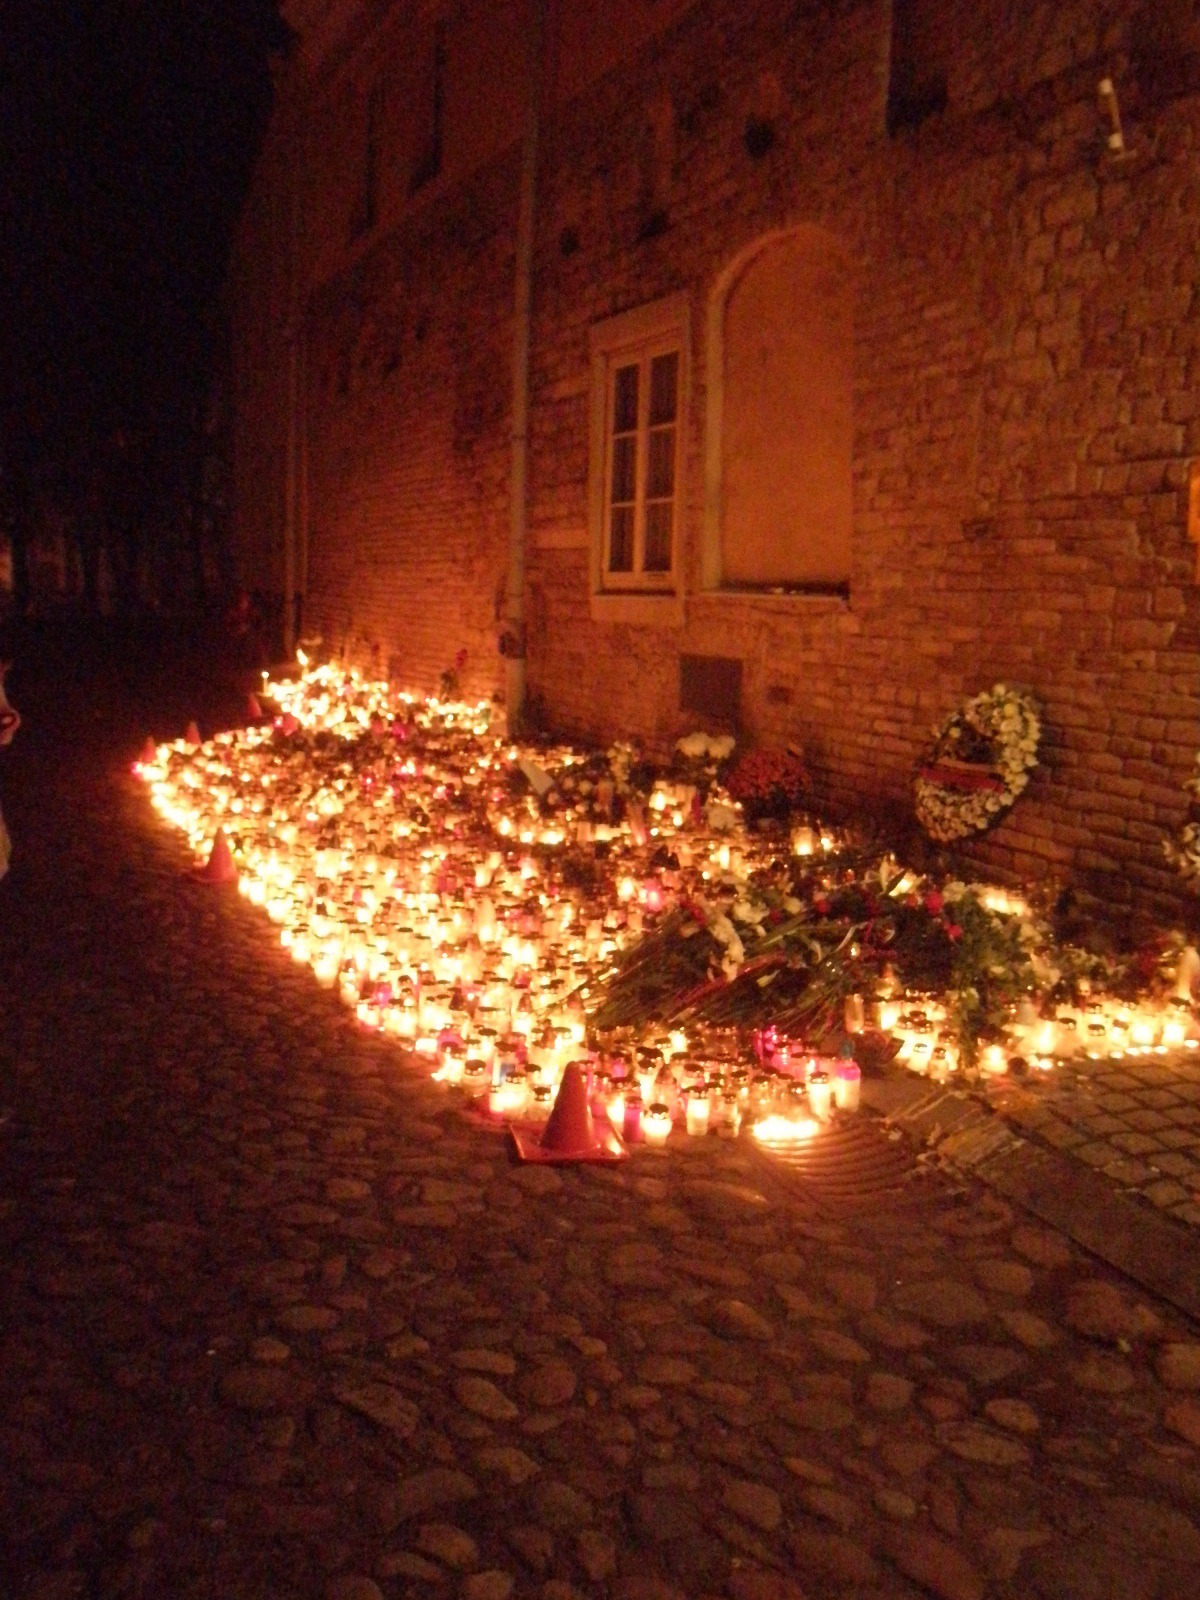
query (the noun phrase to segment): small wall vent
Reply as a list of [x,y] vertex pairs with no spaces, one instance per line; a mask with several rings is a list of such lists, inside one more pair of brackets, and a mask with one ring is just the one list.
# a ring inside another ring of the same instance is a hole
[[714,656],[680,654],[680,710],[695,717],[697,726],[705,730],[712,729],[735,731],[739,725],[743,667],[741,659]]

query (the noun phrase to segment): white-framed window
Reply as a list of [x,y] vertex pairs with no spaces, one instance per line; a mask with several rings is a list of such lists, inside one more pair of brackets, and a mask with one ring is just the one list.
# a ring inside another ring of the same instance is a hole
[[675,565],[680,352],[677,346],[614,356],[609,364],[604,559],[605,584],[612,587],[658,587],[669,582]]
[[591,331],[591,495],[592,597],[671,599],[678,593],[681,564],[682,491],[688,360],[688,297],[675,295],[595,325]]

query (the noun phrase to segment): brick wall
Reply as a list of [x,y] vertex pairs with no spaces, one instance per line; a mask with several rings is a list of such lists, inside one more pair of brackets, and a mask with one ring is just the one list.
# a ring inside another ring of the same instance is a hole
[[[548,116],[539,184],[531,411],[530,692],[551,724],[591,737],[633,732],[661,745],[687,729],[677,703],[680,652],[736,656],[744,662],[744,714],[752,737],[801,741],[830,807],[903,809],[926,730],[962,697],[1003,678],[1033,690],[1046,705],[1045,762],[1018,808],[976,851],[990,870],[1060,872],[1109,899],[1171,913],[1178,898],[1158,841],[1184,814],[1182,787],[1200,740],[1200,597],[1185,531],[1187,465],[1200,452],[1197,389],[1200,99],[1141,97],[1127,60],[1138,6],[1089,0],[992,0],[944,7],[952,41],[946,112],[891,140],[884,130],[890,14],[887,1],[710,0],[693,6]],[[333,644],[393,659],[401,677],[426,686],[463,646],[472,688],[498,685],[494,619],[506,563],[510,320],[517,154],[512,145],[407,214],[309,293],[309,613]],[[706,595],[700,586],[706,314],[722,269],[762,233],[814,221],[840,239],[855,270],[855,507],[850,600]],[[596,320],[681,289],[691,295],[693,340],[685,492],[686,600],[682,627],[653,629],[592,621],[587,583],[588,327]],[[642,130],[647,109],[668,94],[676,110],[678,150],[664,233],[639,241]],[[767,71],[779,87],[775,145],[756,161],[741,136]],[[1129,158],[1108,156],[1095,86],[1106,75],[1119,85]]]
[[480,190],[428,211],[345,279],[328,284],[314,299],[309,330],[310,411],[309,464],[309,620],[333,648],[388,666],[406,683],[430,689],[461,648],[469,652],[463,687],[490,695],[497,681],[497,612],[508,530],[508,425],[513,249],[509,219],[516,200],[516,167],[512,160]]

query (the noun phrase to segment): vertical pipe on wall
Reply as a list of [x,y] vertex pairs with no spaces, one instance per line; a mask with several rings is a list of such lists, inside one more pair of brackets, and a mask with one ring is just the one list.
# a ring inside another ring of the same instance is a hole
[[525,564],[527,513],[529,373],[533,245],[542,66],[547,0],[531,0],[527,99],[521,170],[516,249],[512,375],[513,379],[509,558],[505,613],[506,717],[509,737],[515,736],[522,725],[526,693]]
[[294,622],[296,583],[296,517],[298,470],[297,430],[296,419],[298,406],[299,382],[297,340],[294,326],[290,319],[284,331],[287,350],[287,418],[284,501],[283,554],[283,583],[284,587],[282,629],[284,657],[290,660],[294,653],[296,642]]
[[308,583],[309,483],[308,427],[309,371],[308,320],[301,293],[297,324],[298,358],[298,418],[295,579],[296,583],[295,625],[299,637],[304,637],[306,622],[305,614]]
[[[288,188],[288,247],[287,251],[288,305],[285,332],[287,371],[287,399],[283,566],[284,570],[283,647],[285,658],[292,659],[297,643],[297,617],[298,569],[301,565],[302,449],[303,410],[302,391],[302,348],[299,310],[301,274],[299,255],[300,225],[300,176],[302,165],[298,151],[293,150]],[[298,140],[302,135],[296,123],[291,136]]]

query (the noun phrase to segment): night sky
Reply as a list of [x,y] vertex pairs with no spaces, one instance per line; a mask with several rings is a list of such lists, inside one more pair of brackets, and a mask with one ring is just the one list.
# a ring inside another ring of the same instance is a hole
[[89,461],[115,434],[134,440],[153,491],[168,494],[220,347],[218,304],[233,226],[270,107],[270,58],[289,44],[272,0],[0,0],[3,52],[0,56],[0,374],[5,460],[21,458],[42,482],[57,481],[67,496]]

